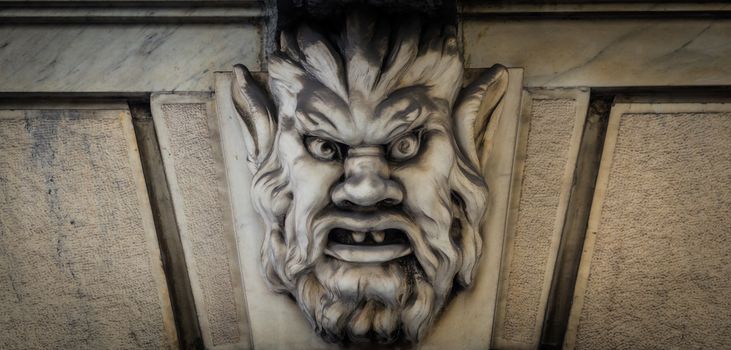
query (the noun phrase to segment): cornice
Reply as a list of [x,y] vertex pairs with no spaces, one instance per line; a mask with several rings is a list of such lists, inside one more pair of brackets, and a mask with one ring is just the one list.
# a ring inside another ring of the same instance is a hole
[[461,18],[468,19],[589,19],[598,18],[602,19],[625,18],[681,18],[704,17],[731,17],[731,3],[716,1],[701,1],[695,2],[677,1],[591,1],[573,0],[575,1],[508,1],[498,2],[478,1],[461,1],[458,7],[458,13]]
[[256,22],[265,17],[265,10],[263,1],[225,1],[215,0],[193,1],[167,0],[137,0],[133,1],[121,0],[94,1],[82,0],[61,1],[57,0],[35,1],[6,1],[0,0],[0,24],[87,24],[106,23],[110,24],[143,23],[171,23],[192,24],[239,23]]
[[[117,24],[173,23],[190,24],[242,23],[257,22],[267,17],[265,0],[204,0],[200,1],[184,0],[39,0],[26,1],[10,0],[0,0],[0,24],[96,24],[100,23]],[[458,2],[457,13],[460,18],[470,20],[511,19],[604,19],[627,18],[726,18],[731,17],[731,3],[716,1],[697,2],[679,1],[583,1],[579,0],[549,1],[482,1],[470,0]]]

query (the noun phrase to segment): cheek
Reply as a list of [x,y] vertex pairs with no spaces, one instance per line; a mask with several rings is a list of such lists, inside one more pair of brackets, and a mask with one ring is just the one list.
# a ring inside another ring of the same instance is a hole
[[288,133],[280,135],[279,146],[280,157],[284,166],[288,169],[289,177],[290,187],[294,195],[294,199],[297,205],[314,206],[321,202],[329,200],[329,195],[330,189],[333,185],[340,177],[342,173],[342,165],[337,162],[324,162],[314,159],[306,150],[299,135]]

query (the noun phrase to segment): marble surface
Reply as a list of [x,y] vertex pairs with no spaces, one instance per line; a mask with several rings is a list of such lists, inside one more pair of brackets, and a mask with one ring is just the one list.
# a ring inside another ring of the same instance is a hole
[[684,13],[700,13],[721,12],[731,10],[731,4],[719,2],[688,2],[680,1],[676,2],[638,1],[627,2],[613,1],[589,1],[541,2],[537,1],[531,2],[508,1],[504,2],[471,1],[464,3],[459,12],[462,16],[501,15],[544,15],[559,14],[564,16],[577,14],[588,15],[604,14],[604,18],[614,16],[618,13],[626,14],[631,13],[635,14],[639,13],[660,15],[667,12]]
[[731,84],[731,20],[725,19],[641,19],[559,20],[553,19],[509,20],[466,19],[463,23],[463,37],[466,65],[471,68],[488,67],[498,62],[510,67],[521,67],[525,69],[525,85],[533,87],[570,87],[581,86],[604,87],[629,86],[671,86],[718,85]]
[[[258,215],[254,212],[249,196],[251,176],[245,160],[246,154],[242,133],[244,129],[243,123],[233,110],[230,94],[231,75],[227,73],[219,73],[216,78],[216,99],[221,130],[221,140],[233,211],[247,304],[250,317],[253,346],[258,349],[285,349],[296,348],[319,349],[334,349],[338,347],[324,342],[310,327],[303,314],[289,297],[269,291],[260,272],[260,249],[263,237],[263,228]],[[510,78],[507,95],[501,107],[503,111],[493,138],[493,155],[488,161],[486,174],[492,197],[488,211],[483,255],[475,282],[471,289],[462,292],[447,306],[430,333],[416,348],[423,349],[483,349],[490,343],[494,305],[496,301],[498,274],[510,185],[512,178],[513,153],[517,131],[517,117],[519,112],[522,74],[522,70],[510,70]]]
[[120,93],[160,91],[206,91],[212,88],[214,70],[229,70],[234,63],[243,63],[255,70],[260,68],[261,39],[259,24],[218,24],[196,25],[156,24],[106,24],[88,25],[68,24],[58,25],[26,25],[0,26],[0,92],[54,92]]
[[207,7],[164,7],[157,4],[153,4],[157,6],[143,7],[86,7],[82,6],[68,7],[53,7],[49,8],[29,6],[25,7],[0,7],[0,20],[16,23],[63,23],[67,22],[84,23],[106,23],[110,22],[123,23],[148,23],[178,21],[184,21],[190,23],[240,23],[259,19],[264,16],[264,9],[257,6],[231,6],[225,7],[221,6]]

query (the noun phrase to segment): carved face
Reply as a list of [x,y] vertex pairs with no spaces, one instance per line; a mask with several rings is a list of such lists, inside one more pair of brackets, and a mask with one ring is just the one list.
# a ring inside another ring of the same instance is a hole
[[338,40],[332,41],[306,26],[282,34],[280,51],[269,58],[269,85],[277,107],[270,105],[264,93],[255,86],[246,68],[236,66],[233,94],[237,110],[245,122],[250,167],[253,171],[252,200],[267,227],[262,252],[262,269],[273,291],[292,294],[315,330],[327,340],[336,342],[361,341],[393,342],[403,336],[408,341],[419,341],[449,298],[454,283],[469,286],[481,251],[480,228],[487,200],[487,190],[479,171],[478,155],[489,116],[505,90],[505,70],[501,67],[493,68],[460,93],[463,69],[454,34],[450,28],[424,28],[414,19],[394,28],[370,18],[351,16]]

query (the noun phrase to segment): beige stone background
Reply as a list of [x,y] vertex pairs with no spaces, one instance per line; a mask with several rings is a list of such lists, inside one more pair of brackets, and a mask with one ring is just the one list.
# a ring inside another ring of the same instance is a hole
[[175,348],[177,341],[172,313],[132,127],[129,110],[123,105],[85,109],[49,108],[39,109],[16,106],[0,110],[0,194],[3,203],[0,213],[0,299],[3,311],[0,315],[0,344],[2,348],[93,348],[100,345],[111,348]]
[[[0,13],[0,349],[308,349],[335,348],[316,337],[290,299],[267,291],[258,272],[259,222],[250,205],[240,125],[228,101],[228,72],[239,62],[265,77],[266,11],[259,1],[142,1],[133,4],[118,0],[114,9],[89,2],[48,0],[33,4],[1,0]],[[467,1],[458,3],[459,27],[468,78],[497,62],[510,67],[510,85],[495,138],[497,150],[486,172],[493,192],[484,235],[484,253],[475,287],[454,299],[425,341],[413,349],[667,349],[731,349],[731,252],[731,70],[731,6],[720,3],[559,1],[548,4]],[[588,109],[598,99],[609,100],[596,159],[597,182],[585,207],[589,227],[579,233],[584,249],[564,250],[576,205],[577,186],[584,186],[581,149],[587,144]],[[561,344],[547,344],[546,333],[556,318],[549,311],[563,257],[572,253],[579,259]]]
[[730,322],[731,256],[728,251],[731,234],[731,104],[675,104],[629,103],[615,105],[612,112],[593,206],[579,274],[575,304],[572,310],[566,347],[583,349],[594,348],[724,348],[731,344]]

